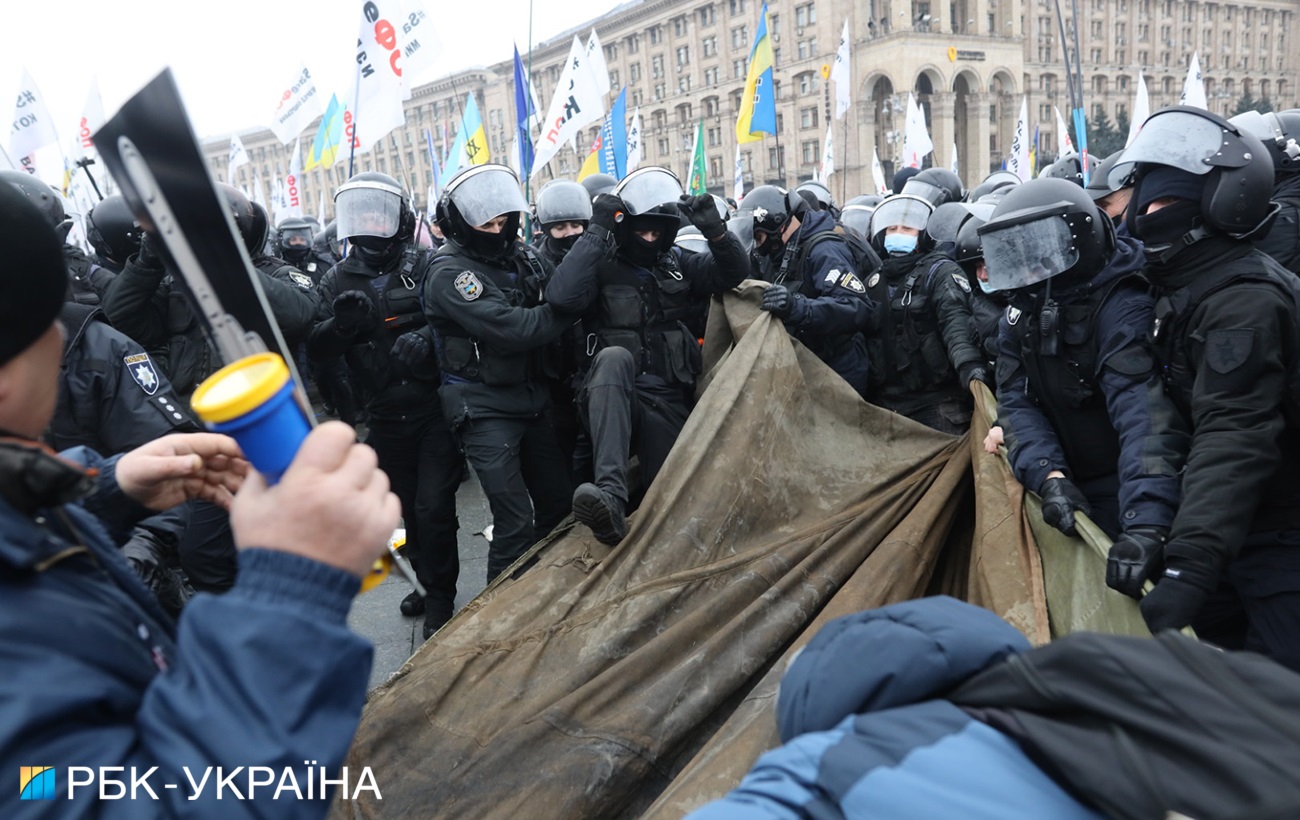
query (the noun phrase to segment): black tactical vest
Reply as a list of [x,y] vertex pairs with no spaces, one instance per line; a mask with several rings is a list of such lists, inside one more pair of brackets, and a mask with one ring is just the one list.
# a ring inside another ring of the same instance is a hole
[[896,285],[887,284],[883,276],[876,282],[871,276],[866,283],[869,295],[888,307],[880,311],[882,326],[867,346],[872,359],[873,387],[880,384],[884,393],[913,393],[930,391],[940,387],[957,388],[957,379],[947,353],[930,287],[932,278],[948,260],[944,257],[931,262],[928,257],[922,257],[902,281]]

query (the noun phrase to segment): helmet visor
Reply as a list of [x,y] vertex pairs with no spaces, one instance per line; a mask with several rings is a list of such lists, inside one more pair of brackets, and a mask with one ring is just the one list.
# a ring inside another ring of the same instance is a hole
[[949,192],[945,189],[925,181],[919,180],[914,177],[906,182],[901,193],[918,196],[926,200],[936,207],[949,201]]
[[674,244],[685,250],[696,253],[700,253],[707,252],[709,249],[707,241],[697,229],[693,228],[683,228],[678,234],[675,240]]
[[303,227],[301,228],[287,228],[281,230],[281,244],[287,247],[298,247],[305,248],[310,246],[312,239],[312,232],[310,228]]
[[538,194],[536,212],[538,220],[542,225],[571,221],[588,222],[592,216],[592,200],[586,189],[577,184],[561,180],[559,185],[548,183]]
[[1042,219],[1007,226],[985,225],[979,230],[984,258],[987,268],[989,289],[996,291],[1012,290],[1039,283],[1068,270],[1074,266],[1080,257],[1074,244],[1069,226],[1063,217],[1056,215]]
[[679,180],[669,169],[654,167],[633,172],[614,188],[613,193],[621,198],[632,215],[643,214],[660,205],[669,203],[676,205],[684,191]]
[[924,231],[933,210],[928,201],[911,195],[900,194],[882,201],[873,212],[871,224],[873,237],[891,227],[899,226]]
[[1212,120],[1184,111],[1171,111],[1154,115],[1147,120],[1136,138],[1126,149],[1111,169],[1107,181],[1114,191],[1122,187],[1138,162],[1170,166],[1198,175],[1206,174],[1216,166],[1224,163],[1212,160],[1220,153],[1224,142],[1224,129]]
[[399,231],[402,197],[390,191],[372,187],[359,186],[340,189],[336,197],[337,229],[339,237],[369,236],[383,238],[395,236]]
[[479,227],[500,215],[526,211],[528,207],[514,173],[504,166],[479,166],[457,177],[448,188],[447,195],[469,227]]
[[871,220],[874,209],[866,206],[855,205],[846,207],[841,213],[840,222],[845,228],[853,231],[860,237],[867,238]]
[[726,229],[737,237],[746,252],[752,252],[756,246],[756,242],[754,230],[754,209],[741,209],[736,212],[732,218],[726,222]]

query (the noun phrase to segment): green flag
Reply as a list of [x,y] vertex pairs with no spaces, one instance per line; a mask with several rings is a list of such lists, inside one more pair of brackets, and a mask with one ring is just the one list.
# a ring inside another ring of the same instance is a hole
[[697,125],[697,130],[688,183],[688,193],[695,195],[707,193],[706,176],[706,166],[704,152],[704,129],[702,118]]

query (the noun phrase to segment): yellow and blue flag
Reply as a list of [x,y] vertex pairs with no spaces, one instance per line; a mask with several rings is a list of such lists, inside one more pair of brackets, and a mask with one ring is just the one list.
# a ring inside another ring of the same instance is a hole
[[755,39],[749,60],[749,66],[736,129],[738,143],[747,143],[760,140],[763,133],[776,134],[776,123],[775,88],[773,78],[774,57],[770,38],[768,34],[768,4],[764,3]]
[[490,152],[484,128],[474,96],[471,92],[467,98],[462,114],[461,125],[443,169],[443,178],[449,180],[462,168],[489,162]]
[[332,95],[315,136],[304,165],[304,171],[320,166],[327,168],[333,164],[341,145],[344,121],[344,108],[339,102],[336,95]]

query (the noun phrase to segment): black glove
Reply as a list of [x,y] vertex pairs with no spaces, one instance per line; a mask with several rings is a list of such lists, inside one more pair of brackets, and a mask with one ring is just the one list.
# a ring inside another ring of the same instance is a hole
[[1080,511],[1087,515],[1091,515],[1091,508],[1080,490],[1066,478],[1049,478],[1043,482],[1039,492],[1042,502],[1042,517],[1047,524],[1070,536],[1076,536],[1075,519],[1075,512]]
[[596,197],[592,205],[593,213],[589,225],[603,229],[607,232],[613,234],[616,223],[622,219],[627,210],[625,203],[618,196],[611,194],[603,194]]
[[152,239],[147,232],[141,232],[141,242],[137,257],[137,265],[144,269],[161,271],[165,265],[157,251],[157,247],[161,240]]
[[727,231],[724,222],[711,195],[704,194],[692,196],[684,194],[679,201],[679,208],[687,217],[694,226],[698,228],[706,240],[712,240],[722,236]]
[[963,387],[969,386],[971,382],[976,381],[980,382],[987,386],[992,390],[994,386],[988,370],[984,365],[977,363],[974,363],[963,366],[960,378],[960,382]]
[[333,328],[339,335],[351,337],[374,329],[378,323],[378,318],[371,300],[364,292],[356,290],[348,290],[336,296],[333,302],[334,320]]
[[391,355],[401,361],[409,367],[414,370],[427,363],[431,353],[431,344],[425,336],[418,332],[412,331],[400,335],[395,342],[391,350]]
[[1156,584],[1155,588],[1141,600],[1140,609],[1142,615],[1152,633],[1168,629],[1180,629],[1189,625],[1201,609],[1217,585],[1219,573],[1204,564],[1185,558],[1170,556],[1166,570]]
[[789,318],[795,308],[795,296],[784,285],[769,285],[764,292],[760,308],[781,319]]
[[1158,527],[1138,526],[1127,531],[1114,541],[1108,553],[1106,576],[1106,586],[1140,601],[1144,583],[1149,579],[1163,558],[1163,548],[1168,534],[1166,529]]

